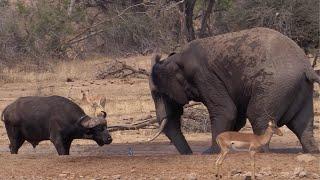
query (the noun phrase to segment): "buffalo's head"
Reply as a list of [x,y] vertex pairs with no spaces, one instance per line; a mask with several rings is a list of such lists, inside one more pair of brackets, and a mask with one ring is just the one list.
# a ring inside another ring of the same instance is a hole
[[84,129],[85,127],[85,132],[83,137],[87,139],[91,139],[95,141],[100,146],[102,146],[106,144],[110,144],[112,141],[112,139],[107,128],[107,122],[105,118],[106,116],[106,114],[105,113],[105,117],[91,117],[86,115],[82,117],[79,120],[80,124]]

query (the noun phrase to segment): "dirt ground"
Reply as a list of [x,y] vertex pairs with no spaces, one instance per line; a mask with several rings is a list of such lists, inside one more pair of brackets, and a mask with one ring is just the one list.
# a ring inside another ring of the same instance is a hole
[[[111,145],[100,147],[90,140],[74,140],[71,149],[71,155],[59,157],[51,143],[47,141],[43,142],[34,150],[30,144],[25,143],[20,150],[18,155],[10,155],[8,147],[8,141],[3,123],[0,121],[0,179],[190,179],[214,179],[214,165],[217,155],[200,155],[211,143],[211,135],[207,133],[188,133],[186,136],[195,154],[187,156],[179,155],[167,138],[162,135],[152,143],[143,142],[153,134],[154,130],[141,130],[111,133],[114,141]],[[143,117],[153,112],[154,108],[149,91],[147,80],[135,78],[117,79],[95,80],[94,76],[99,68],[104,68],[100,60],[94,63],[90,62],[84,65],[87,77],[75,78],[74,82],[66,82],[65,79],[70,76],[71,71],[66,69],[64,78],[40,80],[8,83],[0,86],[0,110],[20,96],[35,95],[50,95],[54,94],[63,96],[80,97],[80,89],[89,89],[94,94],[104,94],[107,98],[107,112],[109,116],[108,124],[113,125],[133,122],[135,119]],[[320,155],[313,155],[316,159],[309,162],[301,162],[296,159],[301,153],[301,147],[296,137],[287,128],[283,127],[284,137],[273,136],[271,143],[271,153],[258,153],[256,160],[257,173],[259,179],[320,179]],[[225,179],[244,179],[251,170],[249,155],[246,151],[239,153],[232,153],[228,156],[223,165],[222,173]],[[147,68],[149,56],[122,59],[135,67]],[[315,132],[316,140],[319,144],[320,139],[319,122],[320,117],[316,116],[316,126]],[[320,102],[316,98],[314,105],[316,115],[320,113]]]

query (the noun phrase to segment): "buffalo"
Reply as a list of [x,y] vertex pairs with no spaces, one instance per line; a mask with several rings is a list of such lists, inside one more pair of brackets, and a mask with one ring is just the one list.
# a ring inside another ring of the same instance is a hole
[[19,98],[15,101],[7,106],[2,113],[1,118],[4,123],[10,143],[9,147],[11,154],[17,154],[19,149],[26,140],[35,148],[41,140],[49,140],[53,143],[59,155],[69,155],[69,152],[71,144],[74,139],[92,139],[100,146],[111,143],[112,139],[107,129],[106,116],[107,116],[106,112],[100,112],[101,115],[96,117],[89,117],[77,104],[66,98],[59,96],[49,96],[47,97],[33,96]]

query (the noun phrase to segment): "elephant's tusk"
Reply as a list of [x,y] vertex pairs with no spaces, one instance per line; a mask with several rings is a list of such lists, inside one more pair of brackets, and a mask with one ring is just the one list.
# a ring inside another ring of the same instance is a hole
[[168,118],[164,118],[162,122],[161,123],[159,130],[153,137],[147,140],[148,142],[152,141],[158,137],[163,131],[165,126],[166,125],[168,120],[166,119]]

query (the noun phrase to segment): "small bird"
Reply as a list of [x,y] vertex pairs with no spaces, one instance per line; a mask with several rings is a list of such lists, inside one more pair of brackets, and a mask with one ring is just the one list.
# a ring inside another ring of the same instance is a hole
[[130,146],[128,149],[128,156],[133,156],[133,150]]

